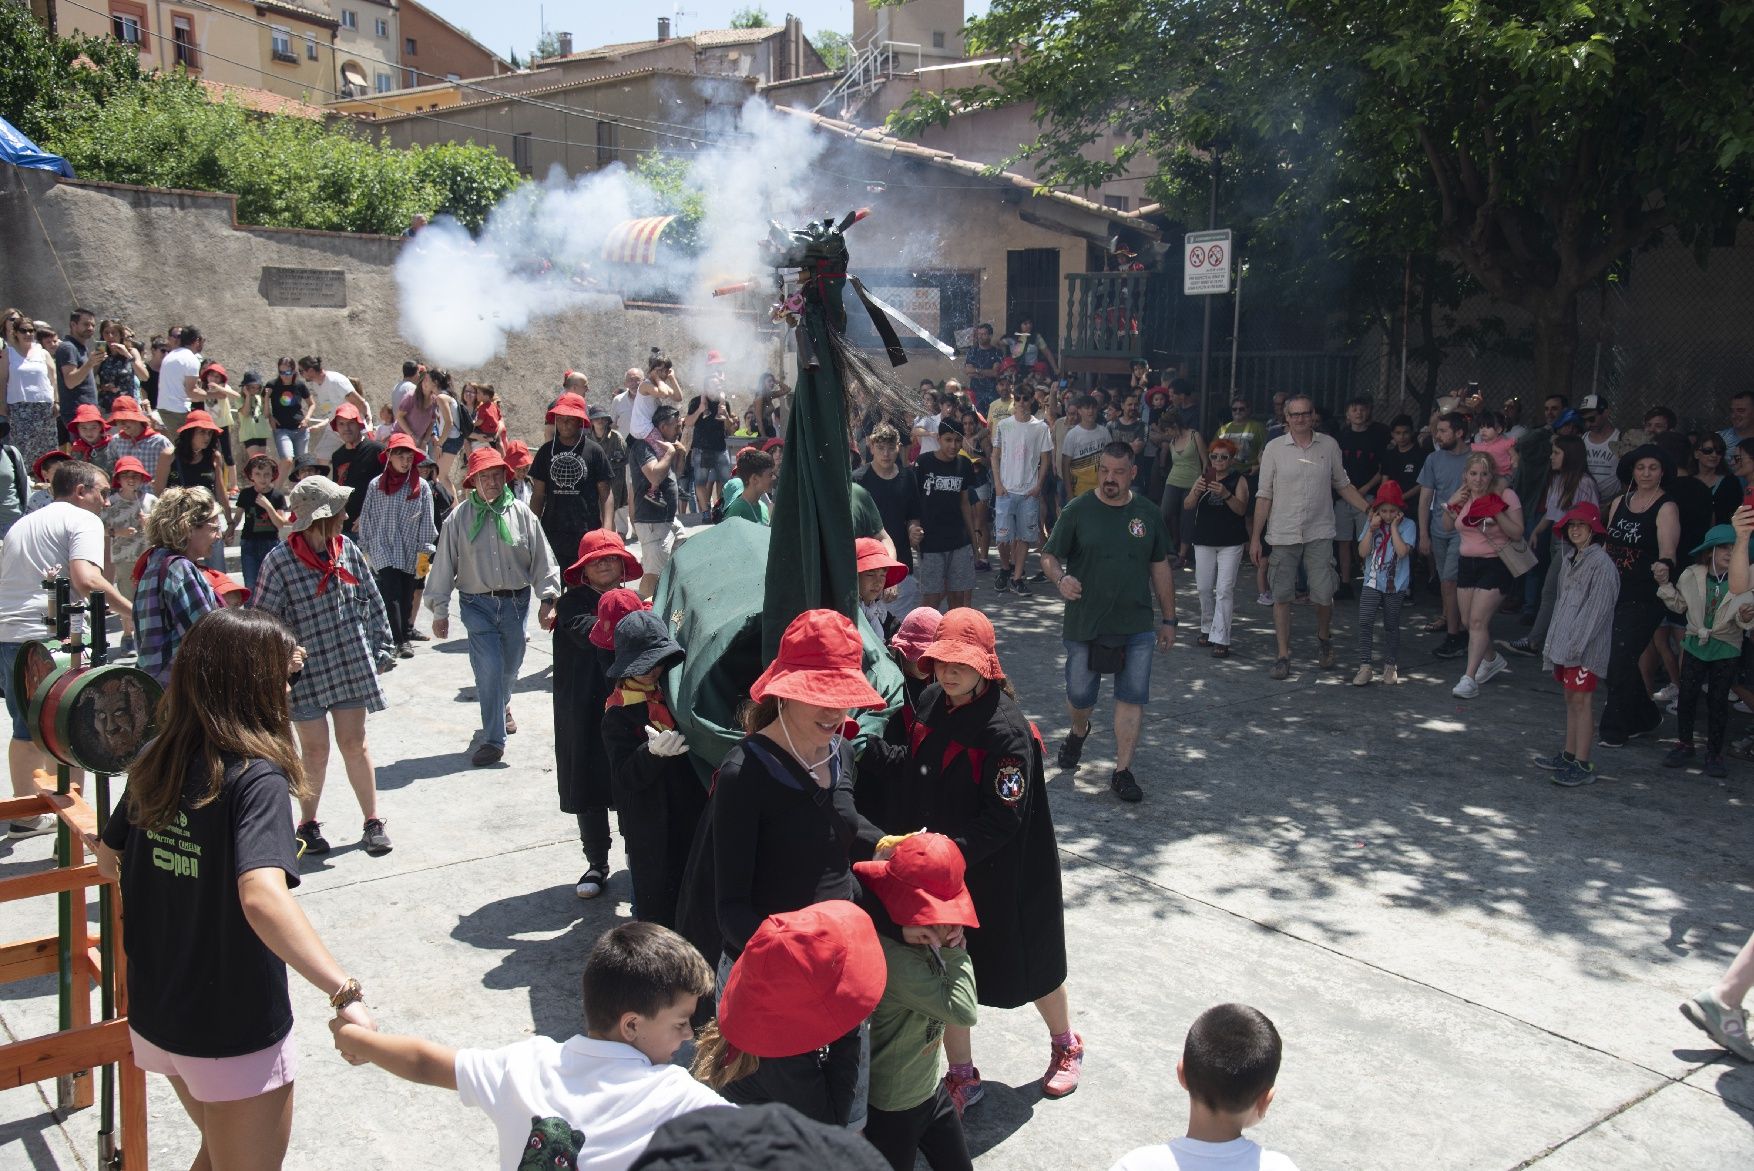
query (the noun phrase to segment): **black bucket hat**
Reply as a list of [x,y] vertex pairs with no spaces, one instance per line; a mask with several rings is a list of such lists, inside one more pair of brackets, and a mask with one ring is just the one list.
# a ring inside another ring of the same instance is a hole
[[607,674],[610,679],[621,679],[649,674],[660,669],[673,660],[685,657],[684,648],[671,637],[664,620],[651,611],[637,611],[625,615],[615,627],[615,658]]
[[1677,473],[1677,465],[1672,456],[1660,446],[1655,443],[1645,443],[1620,458],[1616,468],[1616,476],[1620,483],[1631,487],[1633,471],[1637,463],[1645,459],[1656,459],[1663,469],[1662,473],[1661,486],[1665,489],[1670,487]]

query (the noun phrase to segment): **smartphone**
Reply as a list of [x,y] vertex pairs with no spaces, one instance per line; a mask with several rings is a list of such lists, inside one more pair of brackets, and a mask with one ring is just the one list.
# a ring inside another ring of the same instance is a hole
[[1216,484],[1220,478],[1218,473],[1214,466],[1208,463],[1202,470],[1202,475],[1208,484]]
[[1750,508],[1754,508],[1754,487],[1751,487],[1744,495],[1742,503],[1744,507]]

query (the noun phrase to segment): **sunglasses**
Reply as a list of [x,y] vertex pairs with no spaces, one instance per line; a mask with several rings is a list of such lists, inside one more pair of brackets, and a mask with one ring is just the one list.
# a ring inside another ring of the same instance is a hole
[[1724,453],[1722,448],[1711,446],[1701,446],[1696,449],[1697,454],[1708,454],[1721,455]]

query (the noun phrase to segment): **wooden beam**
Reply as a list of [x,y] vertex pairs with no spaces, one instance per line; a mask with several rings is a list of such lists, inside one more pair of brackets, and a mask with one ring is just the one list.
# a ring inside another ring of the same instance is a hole
[[0,945],[0,985],[53,972],[57,970],[56,938],[52,936]]
[[99,873],[95,862],[75,867],[61,867],[0,880],[0,902],[81,889],[88,886],[100,885],[106,881]]
[[23,1085],[101,1067],[132,1055],[128,1021],[116,1019],[0,1046],[0,1091],[17,1088]]

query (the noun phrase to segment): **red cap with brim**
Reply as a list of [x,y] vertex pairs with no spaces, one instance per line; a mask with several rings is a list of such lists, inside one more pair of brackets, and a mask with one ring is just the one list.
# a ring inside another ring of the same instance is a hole
[[46,481],[48,477],[48,469],[53,463],[73,458],[65,452],[59,449],[51,449],[40,456],[33,463],[31,469],[31,475],[34,480],[41,481]]
[[888,704],[871,685],[862,671],[863,643],[849,618],[835,610],[808,610],[792,621],[783,635],[776,658],[750,688],[750,697],[759,702],[771,695],[821,707],[882,708]]
[[933,607],[919,606],[908,613],[891,639],[889,644],[911,661],[919,660],[936,637],[942,618],[942,613]]
[[545,422],[552,425],[559,416],[573,417],[588,422],[589,412],[586,400],[575,392],[566,392],[559,396],[552,407],[546,413]]
[[898,842],[889,860],[853,863],[854,874],[877,896],[897,926],[958,925],[972,928],[980,925],[965,879],[966,864],[961,851],[951,839],[938,833],[915,833]]
[[1405,499],[1400,485],[1395,480],[1385,480],[1379,487],[1372,503],[1373,507],[1392,506],[1405,510]]
[[621,619],[631,612],[651,609],[650,603],[642,599],[632,589],[618,588],[606,592],[598,602],[595,621],[587,637],[592,644],[604,650],[613,652],[615,648],[614,636],[615,630]]
[[207,411],[197,409],[189,412],[183,423],[178,429],[178,434],[193,430],[206,430],[222,434],[222,430]]
[[335,409],[329,421],[329,426],[332,431],[339,432],[339,421],[348,420],[358,423],[363,427],[364,421],[356,406],[350,402],[344,402]]
[[1580,523],[1588,525],[1595,534],[1605,535],[1606,530],[1601,518],[1598,506],[1592,503],[1585,502],[1574,506],[1558,522],[1557,529],[1562,532],[1571,524]]
[[132,456],[123,456],[118,458],[111,472],[112,478],[128,473],[138,474],[145,478],[148,474],[144,465],[140,460]]
[[466,489],[471,488],[474,479],[480,472],[493,468],[505,469],[507,465],[505,460],[498,451],[491,447],[481,447],[470,453],[462,486]]
[[151,419],[142,412],[137,400],[130,396],[117,396],[112,405],[110,420],[113,424],[128,421],[150,425]]
[[520,440],[511,440],[505,444],[504,461],[509,470],[521,470],[533,465],[533,457],[527,444]]
[[582,537],[577,552],[577,559],[564,573],[566,583],[575,587],[585,584],[585,568],[591,562],[609,557],[618,557],[621,561],[621,581],[627,581],[642,577],[644,572],[642,565],[627,549],[619,534],[601,529],[592,529]]
[[873,538],[858,538],[855,544],[856,570],[860,574],[879,569],[887,570],[885,588],[895,586],[907,577],[908,572],[906,566],[891,556],[881,542]]
[[75,427],[87,423],[96,423],[104,426],[105,421],[99,409],[93,404],[85,403],[79,405],[73,417],[69,422],[69,427]]
[[219,378],[222,382],[229,382],[227,371],[223,366],[217,363],[209,363],[200,369],[200,376],[203,380],[210,374],[217,374]]
[[766,918],[754,933],[733,966],[718,1005],[718,1028],[731,1048],[762,1058],[775,1059],[815,1052],[850,1032],[869,1016],[881,998],[888,978],[885,956],[869,916],[853,902],[832,900]]
[[406,450],[420,455],[420,449],[411,436],[403,432],[395,432],[388,440],[384,450],[380,453],[378,458],[381,465],[386,465],[391,453],[400,450]]
[[940,623],[936,637],[920,657],[925,661],[958,663],[974,669],[985,679],[994,680],[1004,677],[996,652],[996,638],[991,622],[980,611],[961,606],[946,613]]

